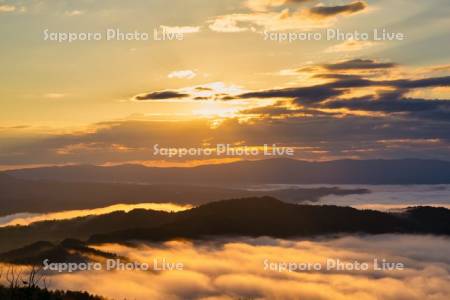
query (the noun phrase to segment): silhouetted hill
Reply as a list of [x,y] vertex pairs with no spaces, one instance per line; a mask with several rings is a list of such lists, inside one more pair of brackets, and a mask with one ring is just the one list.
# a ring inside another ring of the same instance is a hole
[[[348,207],[304,205],[285,203],[270,197],[235,199],[215,202],[185,211],[174,213],[157,212],[149,210],[137,210],[127,213],[114,213],[101,216],[95,216],[62,221],[42,222],[25,227],[8,227],[0,230],[0,243],[14,243],[22,243],[22,247],[0,255],[0,260],[12,262],[37,262],[41,259],[51,257],[54,261],[85,259],[86,254],[101,256],[108,255],[103,253],[96,253],[83,242],[64,239],[82,235],[89,243],[124,243],[137,240],[150,241],[162,241],[179,238],[194,239],[213,238],[229,236],[269,236],[283,238],[348,233],[380,234],[385,233],[410,233],[450,235],[450,210],[443,208],[421,207],[410,208],[401,213],[390,213],[368,210],[359,210]],[[34,242],[39,238],[43,240],[53,240],[53,242]],[[34,244],[23,247],[25,243]]]
[[126,230],[107,234],[95,235],[88,241],[93,243],[121,242],[136,240],[158,241],[179,238],[201,238],[207,236],[266,236],[281,237],[304,236],[344,233],[365,233],[370,234],[393,233],[411,233],[450,234],[450,210],[442,208],[420,207],[409,209],[406,213],[397,214],[366,210],[359,210],[349,207],[300,205],[285,203],[270,197],[239,199],[221,201],[204,205],[187,211],[177,213],[174,221],[157,227]]
[[41,241],[48,241],[52,243],[58,243],[66,238],[87,239],[92,235],[131,228],[141,227],[148,228],[161,225],[168,222],[172,221],[174,214],[160,211],[137,209],[127,213],[120,211],[97,216],[82,217],[68,220],[36,222],[28,226],[15,226],[0,228],[0,252],[7,251],[33,243]]
[[127,165],[108,167],[84,166],[72,166],[29,169],[11,171],[7,173],[20,178],[46,180],[75,181],[118,182],[132,182],[161,184],[176,183],[209,185],[214,184],[252,184],[279,183],[316,184],[320,183],[337,184],[439,184],[450,183],[450,162],[445,161],[413,159],[393,160],[340,160],[324,162],[311,162],[288,159],[269,159],[271,160],[245,161],[226,164],[201,166],[190,168],[154,168],[137,165]]
[[0,254],[0,261],[8,263],[26,265],[39,265],[43,263],[43,261],[47,259],[53,263],[82,263],[92,261],[96,257],[104,259],[113,259],[118,257],[113,254],[100,251],[89,247],[80,241],[72,239],[66,239],[57,245],[51,244],[53,243],[43,241],[37,242],[27,246],[4,253]]
[[155,202],[159,203],[168,202],[183,204],[191,204],[195,205],[227,198],[248,197],[268,195],[276,197],[286,201],[299,202],[307,200],[316,202],[320,197],[332,194],[341,195],[367,193],[367,190],[361,189],[315,188],[293,189],[265,192],[251,191],[228,188],[164,184],[146,184],[83,182],[67,182],[19,179],[0,173],[0,205],[1,209],[0,216],[22,212],[40,213],[65,210],[97,208],[117,204],[132,204],[150,202]]

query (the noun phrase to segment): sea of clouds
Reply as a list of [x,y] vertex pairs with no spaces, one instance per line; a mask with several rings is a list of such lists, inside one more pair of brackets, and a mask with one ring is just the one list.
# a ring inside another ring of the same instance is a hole
[[[398,300],[450,299],[450,239],[444,237],[417,235],[390,235],[333,237],[310,240],[287,240],[268,238],[246,238],[198,242],[182,241],[172,241],[161,244],[141,244],[135,247],[116,245],[101,245],[98,249],[116,252],[132,261],[145,262],[152,266],[154,259],[164,259],[170,262],[181,262],[184,266],[183,270],[173,271],[94,271],[50,275],[51,288],[77,290],[84,290],[114,299],[135,299],[139,300],[158,299],[172,300],[191,299],[284,299],[331,300],[348,299],[369,300],[373,299]],[[329,270],[296,272],[276,271],[265,268],[264,261],[279,262],[325,263],[327,259],[338,259],[345,262],[357,261],[370,263],[375,258],[395,262],[400,262],[405,265],[405,270],[390,270],[378,271],[371,269],[365,271],[347,270]]]

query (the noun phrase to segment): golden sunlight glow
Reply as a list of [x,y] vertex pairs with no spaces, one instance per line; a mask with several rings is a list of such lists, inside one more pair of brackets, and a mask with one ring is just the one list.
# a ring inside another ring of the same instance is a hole
[[100,215],[118,211],[128,212],[135,209],[157,210],[158,211],[176,212],[186,210],[193,207],[189,205],[181,205],[169,203],[142,203],[140,204],[118,204],[102,208],[92,209],[77,210],[65,211],[36,215],[22,217],[20,216],[0,225],[2,227],[20,225],[24,226],[35,222],[53,220],[63,220],[94,215]]
[[[159,300],[168,299],[234,299],[257,295],[259,299],[313,299],[334,300],[355,299],[362,300],[385,299],[426,299],[428,295],[437,295],[434,299],[444,300],[450,292],[448,281],[448,262],[438,263],[439,253],[448,251],[450,243],[447,239],[435,236],[387,235],[382,237],[372,236],[349,236],[326,240],[282,240],[265,237],[257,239],[244,238],[214,243],[195,243],[184,241],[168,241],[162,245],[142,244],[135,248],[113,244],[103,245],[95,248],[104,251],[116,253],[134,262],[145,263],[151,268],[147,271],[97,271],[57,274],[51,277],[52,285],[60,289],[85,289],[93,293],[117,299]],[[327,270],[326,265],[329,260],[339,260],[345,263],[356,260],[370,264],[378,257],[391,261],[401,262],[408,266],[408,271],[377,271],[370,268],[365,271],[347,270],[341,271]],[[162,258],[166,262],[183,264],[183,270],[153,270],[161,266]],[[306,270],[294,271],[279,268],[282,263],[303,264]],[[429,259],[425,268],[422,258],[426,255]],[[311,267],[318,264],[324,267],[317,271]],[[441,248],[436,251],[436,244]]]

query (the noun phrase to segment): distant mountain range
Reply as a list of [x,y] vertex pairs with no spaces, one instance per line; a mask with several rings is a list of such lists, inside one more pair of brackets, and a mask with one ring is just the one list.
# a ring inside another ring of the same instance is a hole
[[[249,236],[255,237],[266,236],[281,238],[309,237],[320,235],[329,235],[345,233],[356,234],[411,233],[450,235],[450,210],[444,208],[422,207],[410,208],[400,213],[389,213],[367,210],[358,210],[350,207],[301,205],[286,203],[270,197],[251,198],[227,200],[210,203],[185,211],[175,213],[159,212],[148,210],[136,210],[128,213],[120,212],[99,216],[94,216],[62,221],[49,221],[37,223],[24,227],[9,227],[0,229],[0,244],[3,252],[0,256],[0,261],[14,262],[27,261],[37,261],[45,254],[58,258],[64,257],[75,259],[67,254],[75,247],[79,256],[86,257],[93,251],[87,245],[99,243],[127,243],[133,241],[145,241],[156,242],[174,239],[212,239],[224,237]],[[57,245],[69,237],[82,239],[87,243],[72,241]],[[101,256],[110,255],[103,253],[96,253]]]
[[252,184],[380,184],[450,184],[450,161],[412,159],[392,160],[341,160],[322,162],[311,162],[281,158],[275,159],[252,161],[244,161],[225,164],[200,166],[189,168],[165,168],[147,167],[140,165],[124,165],[108,167],[103,167],[84,165],[78,166],[51,167],[8,171],[7,173],[18,178],[27,179],[88,182],[105,182],[171,184],[229,185]]
[[316,201],[323,196],[332,195],[342,195],[370,193],[365,189],[345,189],[329,187],[317,188],[300,188],[271,191],[251,191],[240,189],[213,186],[213,187],[193,185],[118,183],[59,181],[19,179],[5,174],[0,174],[0,216],[26,212],[31,213],[41,213],[66,210],[99,208],[116,204],[133,204],[154,202],[159,203],[169,202],[181,204],[189,204],[196,205],[227,198],[252,197],[268,195],[291,202]]

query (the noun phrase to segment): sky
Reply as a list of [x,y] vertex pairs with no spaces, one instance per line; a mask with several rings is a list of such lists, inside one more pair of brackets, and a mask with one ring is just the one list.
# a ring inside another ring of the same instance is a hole
[[[264,144],[295,148],[294,158],[310,160],[393,158],[411,158],[450,159],[450,73],[449,4],[447,0],[368,0],[364,1],[308,0],[186,0],[118,1],[68,0],[26,1],[0,0],[0,158],[0,169],[50,165],[85,164],[110,165],[126,163],[138,163],[155,166],[188,166],[210,163],[219,163],[250,158],[241,156],[198,155],[170,158],[153,155],[154,144],[169,148],[210,148],[223,143],[237,148],[246,146],[260,149]],[[45,39],[45,33],[102,33],[102,40],[62,42]],[[104,38],[108,29],[149,34],[150,40],[108,40]],[[293,36],[320,34],[320,39],[280,41],[284,33]],[[403,39],[374,40],[374,29],[387,31],[390,36],[403,35]],[[182,34],[183,40],[154,40],[154,30],[167,35]],[[327,32],[348,33],[344,38],[326,38]],[[368,39],[357,39],[356,33],[367,33]]]

